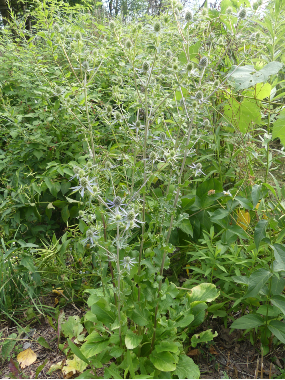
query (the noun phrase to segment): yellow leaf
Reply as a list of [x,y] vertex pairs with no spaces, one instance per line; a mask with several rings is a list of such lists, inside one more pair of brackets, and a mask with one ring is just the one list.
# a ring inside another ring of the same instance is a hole
[[37,356],[35,352],[29,348],[19,353],[17,357],[17,361],[19,362],[21,368],[23,369],[28,366],[29,366],[35,362],[37,358]]
[[248,227],[250,222],[250,215],[248,211],[243,210],[239,210],[237,213],[238,216],[237,221],[237,225],[244,229],[245,231]]
[[62,372],[64,376],[68,376],[67,378],[69,378],[70,371],[72,374],[81,373],[86,369],[87,365],[86,363],[76,356],[74,356],[74,358],[72,360],[68,359],[66,361],[66,365],[62,368]]
[[63,290],[59,288],[55,289],[54,290],[53,288],[52,293],[54,293],[61,296],[62,294],[63,296]]
[[189,278],[189,269],[187,269],[188,268],[190,268],[190,265],[186,264],[188,265],[186,265],[186,271]]

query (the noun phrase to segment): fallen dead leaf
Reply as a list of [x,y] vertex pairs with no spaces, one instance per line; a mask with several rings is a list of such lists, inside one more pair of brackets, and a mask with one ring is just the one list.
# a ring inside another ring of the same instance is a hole
[[219,353],[215,350],[214,346],[210,346],[209,352],[214,355],[218,354]]
[[62,368],[62,372],[65,378],[69,378],[71,377],[70,373],[71,374],[81,373],[86,369],[87,365],[86,363],[76,356],[74,356],[74,358],[72,360],[68,359],[67,358],[65,366]]
[[37,356],[35,352],[31,349],[29,348],[19,353],[17,357],[17,361],[19,362],[21,368],[23,369],[28,366],[29,366],[35,362],[37,358]]
[[195,349],[188,351],[187,356],[198,356],[200,353],[199,349]]

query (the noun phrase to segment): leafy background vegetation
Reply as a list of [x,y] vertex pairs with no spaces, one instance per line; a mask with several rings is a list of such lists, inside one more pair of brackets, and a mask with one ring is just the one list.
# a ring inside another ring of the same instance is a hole
[[[206,319],[218,318],[224,326],[244,331],[244,338],[259,346],[264,356],[277,345],[285,343],[285,287],[284,150],[285,139],[284,80],[284,2],[278,0],[266,5],[223,0],[218,8],[204,6],[191,11],[175,1],[155,8],[150,16],[151,5],[108,4],[109,16],[101,4],[69,4],[57,1],[36,1],[21,15],[11,11],[0,36],[1,204],[0,308],[2,320],[20,326],[45,314],[58,320],[55,328],[67,338],[68,345],[58,345],[70,361],[76,361],[77,371],[91,379],[106,362],[105,376],[109,378],[199,378],[199,368],[186,353],[187,349],[214,340],[216,331],[198,329]],[[67,303],[86,306],[88,310],[82,318],[72,317],[65,321],[59,309]],[[2,346],[2,357],[7,360],[17,339],[14,333]],[[54,291],[63,295],[56,310],[45,302],[45,296]],[[51,370],[62,368],[62,362]]]

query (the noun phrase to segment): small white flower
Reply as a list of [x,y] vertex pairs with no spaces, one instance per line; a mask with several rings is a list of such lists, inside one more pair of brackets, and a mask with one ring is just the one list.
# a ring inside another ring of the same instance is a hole
[[230,191],[223,191],[223,194],[226,196],[231,196],[232,198],[232,193],[231,195]]
[[80,191],[81,196],[83,197],[84,195],[84,191],[87,190],[93,195],[93,191],[92,187],[97,185],[95,181],[95,179],[89,180],[89,178],[87,177],[83,177],[79,179],[79,185],[71,188],[69,189],[76,191]]
[[201,163],[197,163],[197,164],[188,165],[188,167],[189,167],[194,170],[195,170],[195,177],[201,174],[205,175],[205,174],[202,170],[202,165]]
[[131,257],[127,256],[122,260],[121,261],[124,268],[125,269],[129,272],[130,272],[132,266],[137,263],[134,258],[129,258]]

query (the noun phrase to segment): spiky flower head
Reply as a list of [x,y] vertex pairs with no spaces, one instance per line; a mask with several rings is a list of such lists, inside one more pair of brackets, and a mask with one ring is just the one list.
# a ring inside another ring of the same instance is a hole
[[255,34],[255,38],[258,39],[260,39],[261,35],[261,33],[260,32],[256,32]]
[[257,0],[255,3],[253,3],[252,7],[254,8],[252,9],[256,11],[257,10],[259,6],[259,2]]
[[96,196],[100,193],[100,189],[98,185],[96,183],[92,188],[93,195]]
[[127,49],[130,49],[132,47],[132,43],[130,39],[127,40],[125,45]]
[[243,19],[245,19],[247,14],[246,9],[241,9],[238,14],[238,18]]
[[203,123],[204,128],[205,127],[209,127],[210,125],[210,121],[207,119],[205,119]]
[[111,30],[114,30],[115,28],[115,22],[114,21],[110,21],[109,26]]
[[183,7],[184,6],[180,3],[178,3],[177,6],[178,10],[181,11],[182,11]]
[[80,180],[80,182],[81,186],[86,188],[87,187],[89,183],[88,178],[84,177],[83,176]]
[[198,107],[198,102],[194,100],[192,103],[192,108],[195,109]]
[[81,41],[82,40],[82,36],[80,32],[81,31],[75,31],[74,35],[74,39],[77,41]]
[[159,137],[161,137],[159,138],[163,141],[166,140],[167,136],[166,136],[165,132],[161,132]]
[[168,15],[165,15],[163,19],[163,20],[166,25],[169,21],[169,19]]
[[126,215],[126,220],[129,221],[134,221],[136,217],[136,214],[134,210],[129,210]]
[[142,68],[145,73],[149,71],[150,67],[150,65],[146,60],[143,64]]
[[138,119],[135,124],[136,128],[140,128],[141,124],[141,123]]
[[106,110],[106,111],[109,115],[112,111],[112,106],[111,105],[107,105]]
[[190,10],[186,11],[185,16],[185,18],[186,22],[190,22],[193,18],[193,14],[192,13]]
[[158,22],[157,21],[154,25],[154,31],[157,33],[159,33],[161,29],[161,24]]
[[110,170],[113,166],[111,162],[110,161],[106,161],[104,167],[105,165],[105,169],[107,170]]
[[220,84],[219,80],[217,79],[216,79],[213,84],[214,87],[218,87]]
[[82,64],[82,68],[84,71],[88,71],[89,69],[89,62],[88,61],[84,61]]
[[79,217],[83,217],[85,213],[84,212],[83,210],[79,210],[79,211],[78,215],[79,213]]
[[203,95],[202,91],[197,91],[196,95],[195,93],[195,98],[200,101],[201,100],[203,99]]
[[85,173],[83,169],[80,169],[78,175],[79,173],[79,177],[81,177],[81,178],[85,176]]
[[193,70],[194,66],[192,62],[191,62],[187,64],[186,70],[189,72]]
[[140,31],[142,29],[142,25],[140,22],[137,26],[137,30]]
[[86,165],[88,169],[91,169],[93,165],[94,164],[90,161],[88,161]]
[[56,86],[54,90],[54,91],[56,95],[60,95],[62,93],[62,89],[58,86]]
[[56,23],[53,25],[53,31],[56,35],[56,33],[60,33],[61,29],[59,25]]
[[202,57],[199,62],[199,66],[204,68],[208,66],[208,58],[206,57]]
[[121,113],[118,111],[117,110],[115,114],[115,118],[118,122],[121,118]]
[[228,7],[226,10],[226,14],[229,15],[230,15],[234,12],[233,11],[232,7]]
[[197,134],[197,128],[193,128],[192,131],[192,133],[195,137]]
[[196,165],[196,169],[199,170],[203,169],[202,168],[202,164],[201,163],[197,163]]
[[155,161],[157,160],[157,154],[156,153],[152,151],[151,153],[150,151],[149,157],[150,161],[154,162]]
[[166,56],[167,58],[171,58],[172,57],[172,53],[171,50],[167,50],[166,52]]
[[121,206],[122,202],[122,200],[120,196],[116,196],[113,201],[114,206],[117,208]]
[[208,10],[205,8],[203,8],[202,11],[202,16],[207,16],[208,14]]
[[178,69],[178,64],[177,63],[173,63],[172,67],[174,71],[177,71]]

